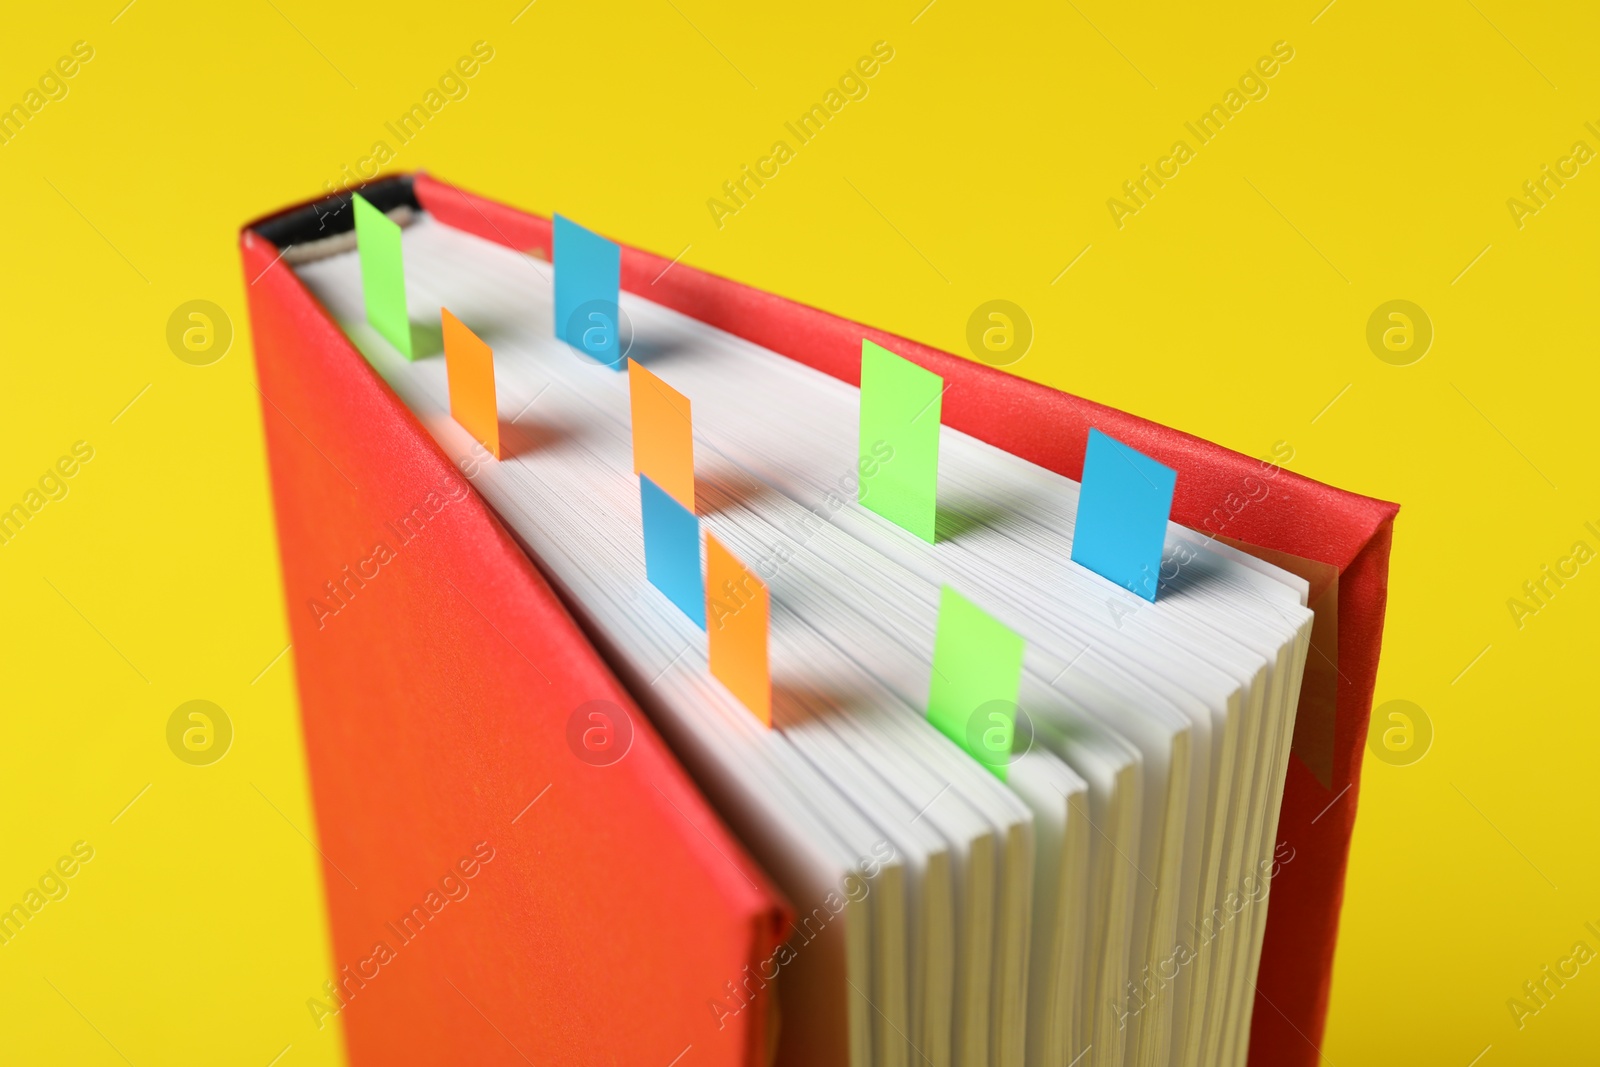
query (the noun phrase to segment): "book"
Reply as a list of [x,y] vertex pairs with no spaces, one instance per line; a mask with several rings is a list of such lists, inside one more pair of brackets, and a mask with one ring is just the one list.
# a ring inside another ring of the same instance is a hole
[[[1315,639],[1312,582],[1176,523],[1167,529],[1161,588],[1153,603],[1071,562],[1079,488],[1067,475],[946,421],[939,433],[938,531],[931,542],[858,503],[860,392],[820,359],[800,362],[710,314],[683,314],[683,287],[621,296],[628,356],[694,403],[695,520],[762,577],[771,593],[771,728],[710,674],[702,624],[649,581],[627,376],[556,339],[550,266],[527,256],[549,229],[424,178],[373,188],[374,203],[405,222],[406,296],[422,329],[428,308],[446,308],[493,348],[501,460],[452,417],[446,363],[421,344],[409,357],[365,321],[360,266],[347,233],[282,245],[284,266],[267,268],[300,310],[296,330],[314,331],[344,389],[362,391],[363,405],[317,404],[317,431],[339,438],[371,432],[361,417],[378,394],[408,453],[369,463],[453,462],[463,503],[488,502],[497,524],[521,546],[642,709],[635,741],[657,728],[737,837],[793,906],[793,924],[746,951],[754,966],[724,978],[673,974],[678,991],[703,1000],[701,1042],[749,1026],[737,1054],[762,1063],[771,1032],[751,1022],[778,998],[778,1063],[1239,1063],[1271,1046],[1255,1038],[1258,975],[1284,882],[1321,842],[1284,836],[1300,744],[1300,680]],[[947,586],[1025,641],[1015,720],[1024,739],[995,767],[926,716]],[[398,565],[460,514],[449,492],[394,529]],[[1024,383],[990,372],[976,381],[946,373],[952,411],[986,388],[1025,394]],[[366,586],[304,613],[322,632],[363,607]],[[1385,537],[1393,508],[1365,507],[1367,549]],[[918,346],[857,328],[860,338],[928,363]],[[487,621],[499,614],[492,582],[464,598]],[[1139,446],[1158,436],[1111,417],[1102,427]],[[760,304],[747,293],[736,303],[710,279],[697,295],[721,307]],[[486,651],[457,635],[439,652],[465,661]],[[1281,470],[1270,475],[1279,500],[1310,484]],[[639,253],[622,251],[624,289],[638,290]],[[566,717],[530,685],[536,720]],[[549,1015],[525,1020],[530,1040],[549,1040]],[[410,591],[420,602],[452,592],[433,581]],[[346,338],[383,378],[364,377]],[[757,929],[784,912],[774,895]],[[538,981],[535,959],[508,970]],[[1180,502],[1193,458],[1177,467]],[[383,679],[405,684],[400,662]]]

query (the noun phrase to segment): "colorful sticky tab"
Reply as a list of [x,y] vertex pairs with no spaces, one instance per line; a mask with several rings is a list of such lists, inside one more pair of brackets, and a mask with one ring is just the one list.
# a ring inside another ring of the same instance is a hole
[[701,570],[698,518],[642,473],[639,477],[647,579],[702,629],[706,628],[706,602]]
[[1089,434],[1070,559],[1149,601],[1155,602],[1167,523],[1175,490],[1176,471],[1091,427]]
[[938,457],[943,385],[942,378],[868,340],[862,342],[858,468],[860,476],[858,499],[864,506],[931,543],[935,540]]
[[706,626],[708,634],[710,671],[766,726],[772,725],[772,692],[769,659],[770,604],[768,587],[708,532],[706,539]]
[[637,362],[631,362],[628,369],[629,376],[634,472],[644,474],[692,512],[696,510],[691,410],[690,401]]
[[1021,636],[946,585],[941,594],[927,712],[928,721],[1005,781],[1012,755],[1025,642]]
[[619,342],[620,246],[557,214],[553,219],[554,306],[556,336],[602,364],[621,370],[623,358]]
[[441,308],[442,332],[446,362],[449,403],[452,418],[478,440],[495,459],[501,459],[492,349],[446,309]]
[[359,194],[353,194],[354,213],[367,322],[409,359],[413,358],[411,330],[407,311],[402,253],[401,227]]

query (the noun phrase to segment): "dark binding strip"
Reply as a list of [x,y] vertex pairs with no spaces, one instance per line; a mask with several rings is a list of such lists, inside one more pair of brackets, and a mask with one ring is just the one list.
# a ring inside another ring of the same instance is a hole
[[354,213],[351,206],[353,193],[358,192],[378,209],[387,213],[399,207],[408,207],[417,212],[423,210],[413,191],[413,176],[405,174],[385,178],[311,202],[255,224],[251,229],[280,249],[295,245],[307,245],[354,230]]

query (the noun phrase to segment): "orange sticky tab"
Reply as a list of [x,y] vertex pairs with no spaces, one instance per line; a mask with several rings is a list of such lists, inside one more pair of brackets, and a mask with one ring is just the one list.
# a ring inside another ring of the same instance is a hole
[[691,512],[696,512],[691,413],[689,400],[635,361],[629,361],[630,399],[633,440],[634,473],[643,474]]
[[445,351],[449,400],[451,416],[497,459],[501,459],[492,349],[446,309],[441,308],[442,331]]
[[769,660],[770,601],[767,586],[708,532],[707,536],[706,613],[710,670],[765,726],[772,726],[772,691]]

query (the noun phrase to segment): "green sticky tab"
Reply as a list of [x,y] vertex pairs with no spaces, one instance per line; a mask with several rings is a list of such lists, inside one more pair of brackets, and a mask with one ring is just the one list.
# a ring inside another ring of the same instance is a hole
[[858,502],[930,543],[935,541],[937,478],[943,378],[864,338],[862,348],[858,469],[860,474]]
[[1025,639],[949,587],[942,587],[927,712],[928,721],[1004,780],[1013,757]]
[[358,247],[367,319],[375,329],[409,359],[413,358],[411,331],[407,312],[402,254],[401,227],[359,194],[353,196]]

